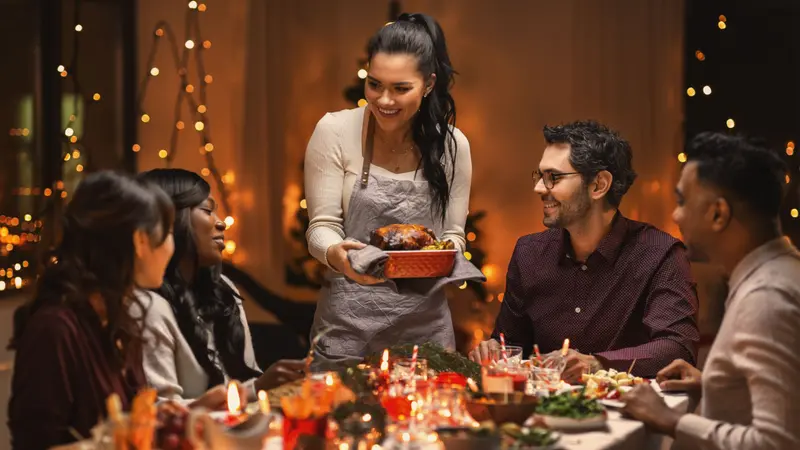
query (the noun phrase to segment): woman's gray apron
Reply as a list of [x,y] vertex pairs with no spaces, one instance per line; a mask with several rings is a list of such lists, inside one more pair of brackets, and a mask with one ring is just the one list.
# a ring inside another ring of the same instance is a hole
[[[312,339],[322,330],[327,330],[316,346],[313,365],[317,371],[360,360],[365,356],[399,344],[433,342],[450,349],[456,349],[452,319],[444,291],[440,289],[432,297],[409,292],[398,292],[394,286],[386,283],[364,287],[338,273],[330,276],[330,288],[324,288],[316,310],[311,335]],[[398,180],[370,174],[372,132],[368,133],[364,169],[353,190],[344,224],[345,236],[368,244],[371,231],[390,224],[419,224],[432,228],[438,237],[442,231],[441,222],[433,220],[428,181]]]

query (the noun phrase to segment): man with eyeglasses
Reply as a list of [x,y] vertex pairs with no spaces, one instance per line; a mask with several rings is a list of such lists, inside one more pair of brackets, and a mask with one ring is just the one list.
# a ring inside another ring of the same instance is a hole
[[484,361],[499,345],[499,334],[503,333],[507,345],[521,345],[527,355],[536,343],[542,352],[556,352],[567,337],[572,344],[562,378],[569,383],[579,381],[582,374],[610,368],[626,372],[635,360],[634,374],[653,378],[659,370],[677,358],[694,363],[699,334],[695,318],[697,307],[696,287],[691,275],[685,247],[680,241],[648,224],[627,219],[619,211],[620,202],[636,178],[632,165],[632,152],[628,142],[603,125],[591,121],[544,127],[546,147],[538,168],[533,173],[534,190],[542,197],[545,231],[519,238],[509,265],[504,299],[490,340],[482,342],[469,356],[476,362]]

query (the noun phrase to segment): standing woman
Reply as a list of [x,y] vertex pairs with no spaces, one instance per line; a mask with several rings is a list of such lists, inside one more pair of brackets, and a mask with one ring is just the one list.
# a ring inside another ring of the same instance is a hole
[[408,342],[433,342],[449,348],[455,347],[453,325],[444,293],[438,290],[432,297],[397,291],[382,280],[356,273],[348,262],[347,251],[363,248],[371,230],[394,223],[421,224],[434,230],[438,238],[450,240],[462,251],[465,246],[465,228],[472,170],[468,140],[455,126],[456,114],[455,103],[450,91],[454,76],[442,29],[434,19],[424,14],[402,14],[398,20],[385,26],[372,37],[368,47],[369,68],[365,89],[367,107],[328,113],[319,121],[307,147],[305,162],[305,184],[310,220],[307,238],[311,254],[334,271],[329,288],[324,289],[316,311],[312,335],[327,330],[316,346],[315,364],[320,367],[356,360],[391,345]]
[[13,344],[16,351],[8,423],[14,449],[38,450],[75,441],[77,436],[90,437],[90,431],[106,414],[105,400],[112,394],[118,394],[124,409],[129,409],[134,395],[146,385],[142,365],[142,346],[143,324],[128,313],[130,306],[135,303],[134,287],[154,288],[159,286],[173,251],[172,229],[173,211],[169,198],[158,188],[108,172],[98,172],[88,176],[80,183],[64,213],[62,239],[38,280],[35,295],[15,324]]

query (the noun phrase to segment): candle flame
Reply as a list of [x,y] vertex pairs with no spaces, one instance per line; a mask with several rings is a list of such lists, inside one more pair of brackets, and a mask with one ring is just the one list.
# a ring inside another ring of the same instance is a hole
[[230,414],[236,414],[240,413],[241,403],[238,386],[237,383],[233,381],[229,383],[227,391],[227,407]]
[[389,350],[385,349],[383,353],[382,360],[380,368],[380,370],[385,372],[388,371],[389,367],[388,361],[389,359]]
[[333,376],[331,374],[327,374],[325,377],[325,384],[328,386],[333,386],[334,382]]
[[268,395],[266,391],[260,390],[258,393],[258,400],[260,409],[262,413],[266,415],[270,413],[270,405],[268,399]]
[[569,349],[570,343],[570,339],[568,338],[567,337],[564,341],[562,348],[562,356],[566,356],[567,353]]

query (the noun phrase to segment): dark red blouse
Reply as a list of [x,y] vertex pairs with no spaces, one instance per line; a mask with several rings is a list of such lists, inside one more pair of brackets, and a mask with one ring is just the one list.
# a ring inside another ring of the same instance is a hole
[[13,448],[29,450],[43,449],[76,441],[75,434],[90,438],[90,431],[106,414],[105,401],[110,394],[117,393],[122,401],[123,409],[128,409],[135,393],[146,384],[140,356],[122,372],[113,369],[103,351],[100,325],[75,313],[71,308],[64,306],[46,306],[35,312],[29,321],[17,347],[8,416]]

